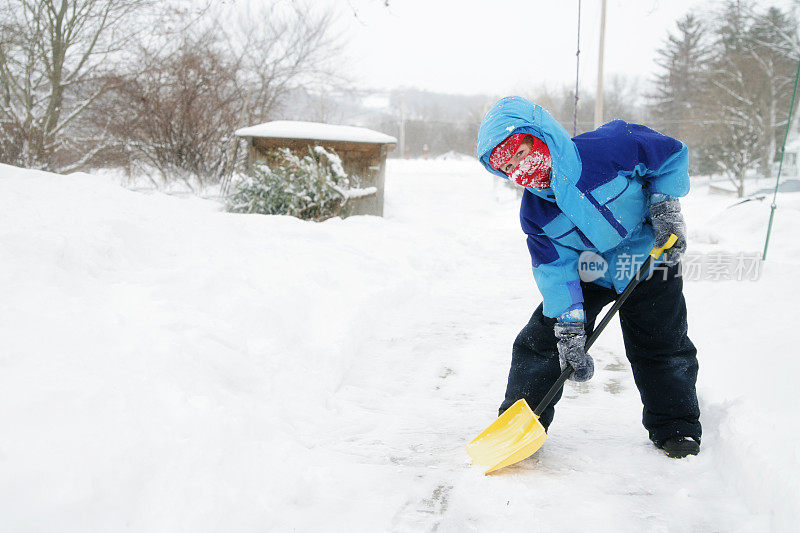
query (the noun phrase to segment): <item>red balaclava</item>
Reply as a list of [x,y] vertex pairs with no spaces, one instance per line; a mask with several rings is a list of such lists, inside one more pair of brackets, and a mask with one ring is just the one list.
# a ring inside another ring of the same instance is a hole
[[[550,187],[550,181],[551,159],[549,150],[546,144],[536,137],[532,136],[533,140],[533,145],[528,155],[509,173],[509,178],[524,187],[545,188]],[[517,152],[525,137],[530,134],[517,133],[512,135],[495,147],[490,156],[490,164],[492,168],[499,169],[506,165]]]

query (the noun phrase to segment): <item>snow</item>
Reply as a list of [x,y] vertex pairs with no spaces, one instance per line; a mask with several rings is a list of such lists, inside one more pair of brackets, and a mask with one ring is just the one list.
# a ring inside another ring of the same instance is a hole
[[368,187],[364,188],[351,188],[343,192],[345,193],[345,197],[349,199],[355,199],[375,195],[378,191],[377,187]]
[[327,141],[340,141],[385,144],[397,144],[396,138],[370,129],[359,127],[300,121],[273,121],[236,130],[235,134],[240,137],[257,137],[276,138],[305,139]]
[[[758,281],[686,281],[691,336],[700,351],[699,393],[704,431],[701,455],[677,462],[651,446],[640,423],[641,407],[615,320],[592,349],[597,374],[588,383],[568,383],[546,443],[532,458],[489,477],[469,466],[464,445],[494,418],[503,394],[513,340],[539,301],[518,219],[516,194],[473,160],[387,161],[385,218],[362,216],[311,223],[287,217],[226,214],[212,201],[125,190],[107,177],[78,174],[63,176],[0,165],[0,427],[0,513],[5,531],[24,531],[154,531],[793,531],[800,516],[800,432],[796,424],[798,357],[790,329],[798,297],[800,193],[780,193],[769,257]],[[769,203],[755,201],[728,208],[735,201],[698,187],[682,202],[689,226],[690,252],[760,252],[769,214]]]
[[475,159],[473,156],[461,153],[451,150],[435,157],[436,160],[443,161],[469,161]]

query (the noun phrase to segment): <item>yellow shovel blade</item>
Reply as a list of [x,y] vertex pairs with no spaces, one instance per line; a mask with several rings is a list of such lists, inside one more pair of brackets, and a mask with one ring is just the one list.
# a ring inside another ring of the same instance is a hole
[[543,444],[546,439],[546,433],[544,428],[525,400],[521,399],[515,403],[466,446],[467,452],[472,458],[474,464],[484,467],[486,474],[514,463],[521,461],[535,453]]

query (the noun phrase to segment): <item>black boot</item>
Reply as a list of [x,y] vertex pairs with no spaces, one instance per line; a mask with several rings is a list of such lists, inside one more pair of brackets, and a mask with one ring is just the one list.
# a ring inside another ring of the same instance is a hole
[[659,447],[663,449],[666,455],[673,458],[683,458],[689,455],[697,455],[699,452],[699,443],[691,437],[676,436],[678,437],[671,437],[665,441]]

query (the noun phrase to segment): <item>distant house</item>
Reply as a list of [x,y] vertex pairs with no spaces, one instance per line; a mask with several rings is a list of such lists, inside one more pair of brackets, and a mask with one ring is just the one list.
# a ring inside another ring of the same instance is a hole
[[234,134],[247,140],[248,146],[248,164],[258,161],[266,160],[266,154],[280,148],[287,148],[299,154],[307,154],[308,147],[318,145],[332,149],[340,156],[345,172],[360,177],[360,187],[374,187],[378,189],[376,194],[352,200],[355,204],[350,208],[350,214],[362,214],[383,215],[385,171],[387,153],[392,150],[397,143],[395,138],[385,134],[365,128],[321,123],[293,121],[273,121],[237,130]]
[[[796,177],[800,172],[798,172],[798,155],[800,152],[800,139],[794,139],[786,144],[785,148],[783,164],[782,171],[781,169],[782,176],[792,177]],[[773,175],[777,173],[779,161],[775,161]]]

